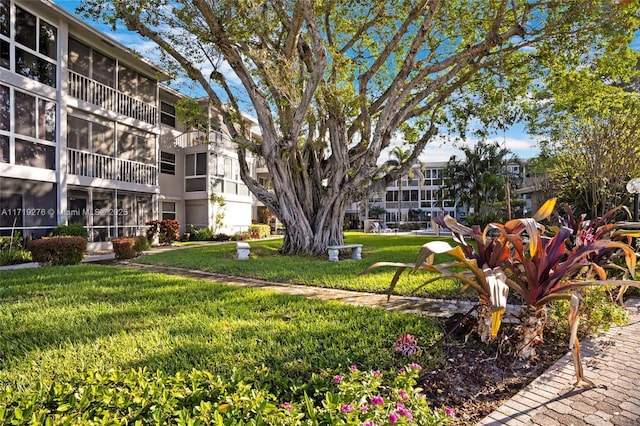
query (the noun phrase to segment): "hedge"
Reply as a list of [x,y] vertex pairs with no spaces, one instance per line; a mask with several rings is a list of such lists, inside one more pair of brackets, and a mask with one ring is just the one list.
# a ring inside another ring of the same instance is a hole
[[261,224],[252,224],[251,226],[250,224],[248,231],[250,236],[255,239],[260,238],[265,238],[271,235],[271,228],[269,225]]
[[28,241],[27,248],[31,252],[33,260],[39,263],[57,265],[71,265],[80,263],[84,256],[87,246],[87,240],[82,237],[76,236],[56,236],[52,237],[45,237],[41,239]]

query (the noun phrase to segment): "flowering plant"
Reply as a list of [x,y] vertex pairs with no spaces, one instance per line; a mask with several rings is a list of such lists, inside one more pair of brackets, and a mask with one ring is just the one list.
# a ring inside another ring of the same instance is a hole
[[310,402],[305,408],[305,416],[322,425],[344,424],[364,426],[375,426],[396,424],[435,425],[443,425],[451,423],[453,418],[453,410],[448,408],[442,409],[432,409],[417,384],[416,379],[421,368],[418,364],[414,363],[400,370],[397,375],[386,384],[385,377],[378,371],[362,371],[352,365],[344,375],[338,375],[333,378],[333,385],[325,394],[321,406],[314,407]]

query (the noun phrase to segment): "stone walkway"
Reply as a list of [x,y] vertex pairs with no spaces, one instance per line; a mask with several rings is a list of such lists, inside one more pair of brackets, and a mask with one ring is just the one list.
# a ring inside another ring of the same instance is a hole
[[594,388],[579,386],[574,387],[575,375],[572,355],[568,354],[558,361],[552,367],[478,424],[484,426],[575,426],[590,425],[594,426],[615,425],[627,426],[640,425],[640,302],[636,300],[627,302],[627,307],[633,315],[629,324],[623,327],[614,327],[608,332],[585,340],[580,344],[585,376],[595,382],[598,387]]

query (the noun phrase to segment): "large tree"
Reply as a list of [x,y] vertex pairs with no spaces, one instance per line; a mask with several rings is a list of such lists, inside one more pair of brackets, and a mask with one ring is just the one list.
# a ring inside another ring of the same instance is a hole
[[[319,0],[83,0],[82,13],[114,23],[123,22],[128,28],[156,42],[179,69],[202,86],[213,103],[223,112],[223,119],[237,145],[242,179],[256,196],[286,225],[283,253],[322,253],[328,244],[341,243],[344,213],[349,203],[361,199],[406,174],[426,146],[445,125],[464,134],[467,122],[476,116],[481,124],[491,125],[499,114],[501,99],[516,100],[543,69],[544,59],[563,60],[567,67],[578,66],[586,56],[612,54],[626,50],[626,45],[609,42],[637,29],[635,2],[595,1],[399,0],[395,1]],[[380,157],[398,134],[411,144],[411,154],[400,167],[386,169]],[[250,100],[263,136],[259,143],[246,139],[239,105],[243,97]],[[246,159],[249,152],[262,156],[271,175],[273,191],[266,190],[251,175]],[[224,63],[232,70],[232,74],[220,72]],[[518,118],[507,113],[507,121]],[[233,87],[236,77],[241,87]]]

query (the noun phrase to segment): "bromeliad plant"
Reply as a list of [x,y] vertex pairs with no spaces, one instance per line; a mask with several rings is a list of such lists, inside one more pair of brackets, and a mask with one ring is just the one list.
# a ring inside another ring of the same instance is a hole
[[[557,300],[570,300],[569,320],[571,331],[570,345],[574,354],[577,382],[584,381],[592,385],[583,375],[577,338],[578,312],[581,300],[577,290],[590,286],[618,286],[623,285],[640,287],[640,282],[633,280],[636,264],[636,255],[627,242],[608,239],[614,235],[630,236],[629,230],[625,233],[616,231],[620,226],[606,227],[607,232],[595,233],[602,239],[584,238],[577,244],[568,244],[569,237],[574,233],[569,227],[560,227],[553,236],[546,236],[546,229],[539,221],[549,217],[555,206],[555,198],[545,203],[533,217],[510,220],[504,224],[490,223],[481,233],[479,227],[467,228],[448,216],[441,220],[440,225],[450,229],[457,246],[453,247],[444,242],[430,242],[422,247],[414,264],[380,262],[371,266],[367,271],[382,266],[396,266],[397,270],[390,287],[391,293],[403,271],[425,270],[438,272],[439,276],[426,281],[423,286],[441,278],[448,277],[458,279],[478,292],[479,300],[477,331],[483,341],[488,341],[497,334],[506,305],[506,300],[509,289],[515,291],[525,304],[519,328],[519,338],[515,345],[517,354],[524,359],[537,357],[536,346],[543,341],[547,303]],[[443,253],[453,256],[457,260],[450,262],[434,263],[435,255]],[[466,244],[465,235],[475,239],[476,246]],[[609,271],[616,271],[616,280],[607,276]],[[617,259],[623,259],[622,265],[612,266]]]
[[[467,286],[473,288],[478,294],[477,320],[474,330],[483,342],[488,342],[496,336],[501,324],[501,320],[507,306],[508,288],[505,267],[513,263],[508,241],[504,235],[490,236],[496,229],[495,225],[491,224],[482,229],[478,226],[468,227],[460,224],[452,217],[446,216],[438,219],[439,225],[450,230],[454,240],[458,245],[454,247],[443,241],[435,241],[424,244],[420,249],[415,263],[378,262],[370,266],[365,273],[379,267],[393,266],[397,269],[390,286],[388,296],[392,293],[401,275],[408,270],[414,272],[420,270],[436,272],[437,276],[424,282],[419,288],[443,278],[451,278],[459,280]],[[549,217],[553,210],[554,200],[544,204],[533,217],[539,220]],[[436,254],[448,254],[456,259],[450,262],[435,263]],[[464,237],[474,240],[474,244],[470,244]]]

